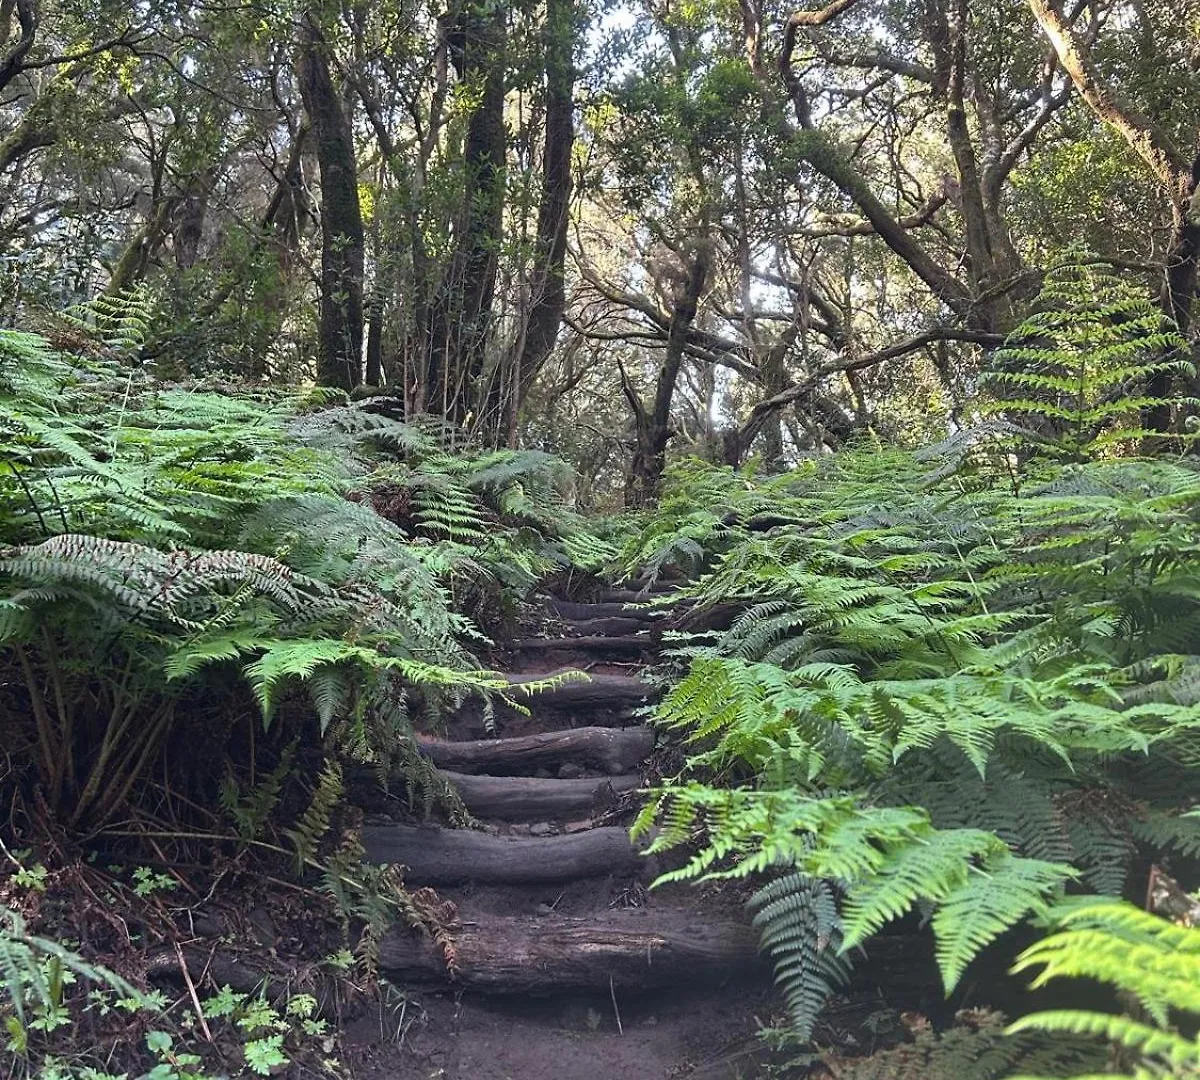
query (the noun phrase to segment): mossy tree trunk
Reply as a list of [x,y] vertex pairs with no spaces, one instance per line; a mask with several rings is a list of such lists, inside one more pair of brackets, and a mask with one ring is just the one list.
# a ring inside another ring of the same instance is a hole
[[471,87],[479,96],[468,122],[463,151],[464,182],[457,243],[429,313],[426,372],[424,382],[424,408],[461,424],[482,401],[485,354],[503,233],[506,138],[504,122],[505,76],[505,6],[496,4],[488,11],[476,0],[461,0],[447,18],[450,57],[461,84]]
[[362,380],[364,233],[358,191],[358,180],[352,129],[332,79],[327,45],[311,19],[304,20],[297,63],[300,88],[316,149],[321,185],[322,246],[317,381],[322,385],[351,389]]

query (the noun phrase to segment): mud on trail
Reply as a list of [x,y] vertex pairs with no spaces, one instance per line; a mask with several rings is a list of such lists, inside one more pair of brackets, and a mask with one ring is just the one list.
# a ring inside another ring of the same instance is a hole
[[512,640],[502,657],[514,682],[570,667],[587,671],[591,682],[570,682],[529,700],[529,715],[502,709],[487,732],[479,715],[464,712],[422,740],[423,749],[455,785],[482,827],[469,831],[418,827],[372,816],[363,832],[368,858],[408,864],[407,886],[431,885],[457,909],[455,972],[448,971],[442,950],[412,931],[396,930],[384,943],[379,964],[390,982],[406,993],[346,1026],[345,1062],[358,1080],[567,1080],[700,1078],[714,1080],[751,1075],[760,1044],[755,1033],[779,1011],[737,898],[688,887],[649,890],[658,868],[631,845],[627,835],[655,739],[637,713],[651,690],[637,674],[657,653],[656,616],[626,606],[635,596],[609,592],[596,605],[545,600],[549,629]]

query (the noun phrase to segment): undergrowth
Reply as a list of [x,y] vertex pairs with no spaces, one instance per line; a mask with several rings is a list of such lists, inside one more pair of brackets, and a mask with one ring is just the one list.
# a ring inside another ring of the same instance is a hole
[[1178,340],[1143,301],[1115,295],[1111,280],[1066,273],[1051,279],[1039,313],[1010,339],[997,377],[1029,392],[998,404],[1010,416],[917,453],[891,450],[871,441],[769,479],[689,460],[674,468],[660,509],[624,547],[626,568],[679,566],[691,572],[692,625],[706,609],[733,612],[728,630],[676,635],[656,725],[684,741],[686,766],[657,789],[633,827],[655,853],[676,849],[681,859],[661,881],[747,879],[758,887],[750,905],[800,1039],[808,1038],[821,1007],[888,925],[915,914],[931,925],[945,991],[951,995],[978,956],[1017,926],[1050,917],[1072,893],[1139,896],[1147,864],[1179,865],[1200,852],[1200,822],[1194,816],[1200,729],[1200,596],[1195,585],[1200,542],[1200,467],[1192,456],[1136,457],[1146,431],[1122,422],[1157,405],[1142,390],[1163,364],[1178,366]]
[[[194,869],[162,880],[197,893],[258,880],[294,881],[330,920],[327,935],[360,988],[375,983],[382,935],[396,920],[428,931],[452,961],[451,911],[424,890],[408,890],[397,870],[365,864],[348,787],[351,776],[372,775],[422,815],[439,811],[460,824],[469,820],[452,789],[416,750],[412,729],[475,697],[486,719],[497,700],[526,708],[508,696],[506,680],[478,660],[489,634],[544,575],[558,569],[593,570],[614,556],[615,548],[590,534],[570,504],[571,475],[560,461],[538,452],[447,450],[442,431],[400,422],[337,395],[158,384],[135,361],[145,324],[135,297],[70,313],[78,351],[61,353],[38,335],[0,330],[0,729],[5,755],[0,795],[26,858],[10,860],[0,894],[23,901],[4,916],[0,1011],[21,1068],[51,1074],[57,1044],[91,1004],[87,989],[64,990],[68,977],[91,978],[95,993],[118,994],[97,956],[112,954],[114,971],[130,962],[122,941],[93,927],[95,913],[128,896],[103,865],[82,872],[75,856],[42,857],[62,840],[98,859]],[[272,1072],[294,1035],[325,1039],[308,1007],[272,1000],[257,1021],[253,993],[221,1015],[246,1037],[244,1069]],[[182,1032],[141,1025],[129,1039],[163,1079],[201,1073]],[[40,920],[58,932],[74,902],[81,908],[83,951],[32,932]],[[156,908],[148,920],[158,941],[188,936],[178,922],[190,905]],[[25,882],[26,864],[50,869],[50,902]],[[119,1072],[119,1062],[87,1058],[62,1069]],[[222,1019],[195,1006],[197,1025]]]

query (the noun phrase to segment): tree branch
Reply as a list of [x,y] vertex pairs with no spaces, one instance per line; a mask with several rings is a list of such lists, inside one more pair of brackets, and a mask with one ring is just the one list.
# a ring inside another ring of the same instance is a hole
[[1059,61],[1087,104],[1098,117],[1119,133],[1166,187],[1174,193],[1178,192],[1190,174],[1189,163],[1169,141],[1166,135],[1153,121],[1117,95],[1101,74],[1085,45],[1077,38],[1051,0],[1028,0],[1034,16],[1053,46]]
[[16,0],[16,13],[22,35],[0,62],[0,92],[26,68],[24,62],[35,40],[40,21],[36,0]]
[[756,404],[747,419],[740,427],[738,438],[741,446],[747,447],[772,413],[789,405],[812,392],[821,381],[829,375],[859,371],[908,354],[938,341],[955,340],[996,347],[1004,342],[1004,335],[986,332],[953,328],[939,328],[857,358],[825,365],[806,378],[781,392]]

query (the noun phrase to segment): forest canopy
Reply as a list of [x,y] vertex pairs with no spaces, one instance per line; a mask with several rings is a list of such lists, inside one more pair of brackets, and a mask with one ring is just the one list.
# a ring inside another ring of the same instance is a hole
[[[738,464],[754,453],[775,464],[842,445],[866,428],[911,444],[973,422],[989,355],[1031,311],[1047,270],[1069,258],[1096,259],[1153,300],[1186,337],[1196,280],[1197,11],[1194,5],[835,1],[812,11],[761,3],[450,3],[74,3],[70,0],[9,0],[0,12],[0,229],[4,309],[10,321],[37,328],[96,295],[136,302],[147,321],[143,358],[163,377],[387,388],[405,416],[439,416],[488,444],[537,446],[568,458],[590,498],[644,500],[656,491],[667,450]],[[1193,396],[1191,376],[1159,373],[1149,396]],[[1148,421],[1156,431],[1181,423],[1160,407]]]

